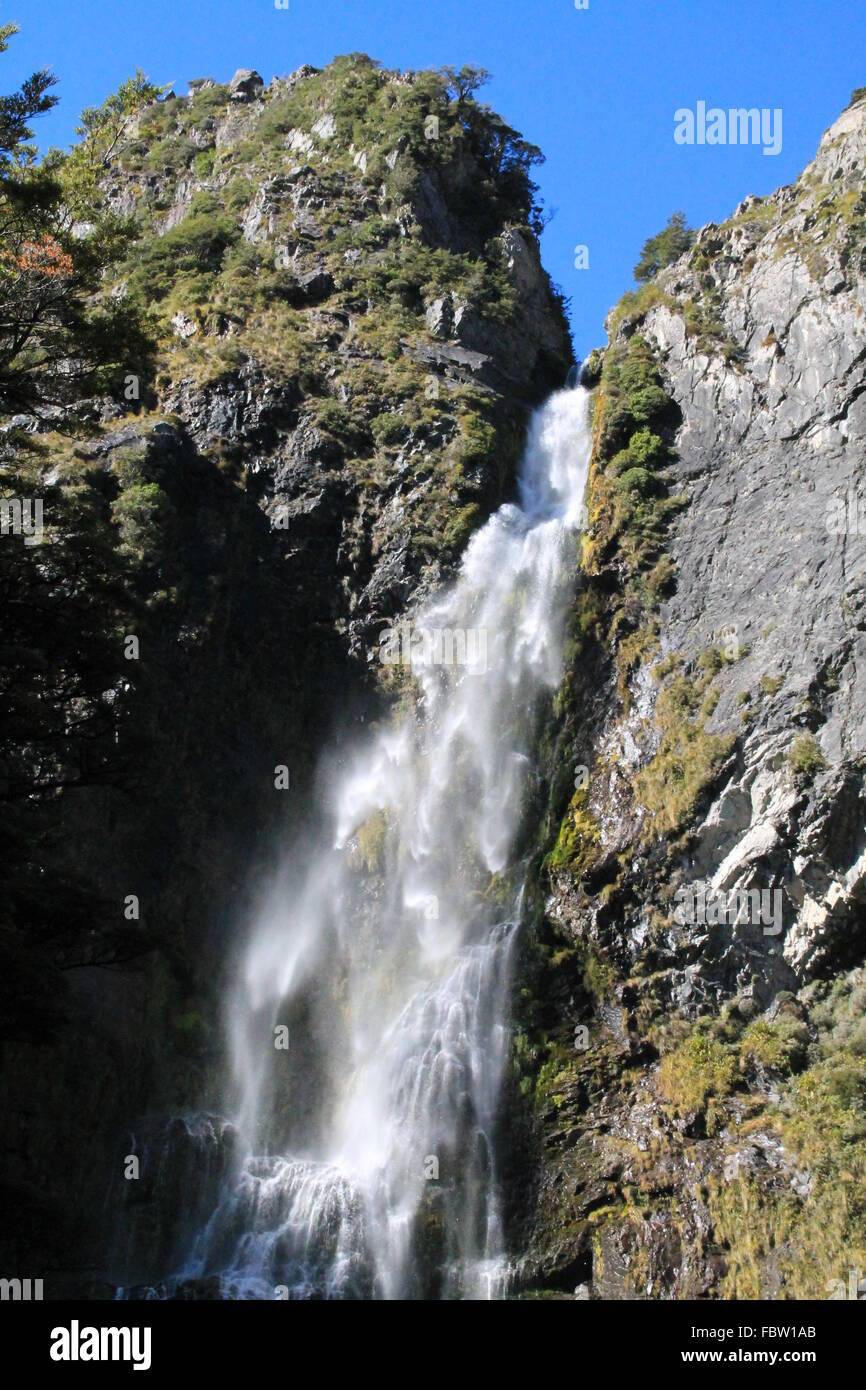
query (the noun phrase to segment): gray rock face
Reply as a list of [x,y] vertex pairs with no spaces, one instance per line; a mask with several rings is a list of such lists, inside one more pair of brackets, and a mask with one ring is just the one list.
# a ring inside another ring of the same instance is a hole
[[[538,250],[518,228],[508,228],[499,239],[504,262],[521,306],[519,327],[490,321],[471,303],[453,292],[438,296],[427,305],[426,325],[433,338],[447,341],[449,347],[434,350],[436,361],[450,361],[484,379],[507,386],[532,376],[539,360],[548,355],[551,360],[561,358],[561,342],[550,314],[550,288],[548,278],[541,265]],[[485,368],[495,362],[493,377]]]
[[[866,104],[860,102],[826,133],[815,161],[795,184],[762,201],[747,199],[728,224],[701,228],[693,250],[657,278],[662,300],[648,310],[638,328],[656,353],[668,391],[680,413],[672,488],[689,501],[675,523],[670,550],[677,571],[674,592],[660,607],[658,661],[675,656],[690,669],[710,647],[726,653],[713,685],[716,701],[706,732],[736,736],[737,748],[716,799],[693,829],[693,846],[683,872],[721,892],[759,886],[785,894],[785,931],[726,943],[721,952],[759,969],[762,995],[802,982],[826,953],[828,931],[843,932],[864,891],[864,792],[861,768],[866,745],[866,645],[863,590],[866,577],[866,482],[863,465],[866,436],[866,245],[862,175],[866,144]],[[651,731],[657,688],[641,669],[632,684],[633,704],[627,719],[612,709],[601,740],[636,772],[658,748]],[[641,811],[617,814],[610,801],[600,818],[602,844],[621,851],[639,830]],[[813,738],[820,763],[808,781],[797,778],[788,761],[796,737]],[[678,306],[687,300],[717,321],[710,335],[694,331]],[[730,986],[715,951],[702,950],[698,970]]]
[[454,323],[454,318],[452,298],[450,295],[434,300],[426,310],[426,321],[431,334],[438,338],[450,338]]
[[[588,692],[581,761],[605,766],[588,799],[603,858],[623,865],[615,908],[588,882],[557,873],[545,908],[560,937],[602,950],[632,979],[615,987],[613,1007],[596,1001],[586,1016],[561,1000],[560,1017],[588,1017],[594,1055],[564,1071],[557,1106],[542,1115],[538,1194],[525,1231],[525,1280],[562,1289],[590,1272],[593,1295],[611,1298],[717,1295],[731,1260],[713,1233],[717,1210],[696,1185],[727,1187],[735,1170],[761,1189],[768,1203],[790,1192],[805,1204],[816,1186],[769,1124],[735,1148],[735,1130],[708,1134],[699,1113],[669,1112],[653,1045],[642,1055],[640,1012],[646,1006],[661,1029],[733,1008],[735,1018],[773,1022],[788,1007],[806,1038],[818,1038],[806,1009],[824,977],[842,976],[863,957],[866,898],[866,285],[866,101],[859,100],[826,132],[815,160],[794,184],[765,199],[747,198],[727,223],[702,227],[691,250],[656,278],[648,307],[616,330],[615,342],[639,331],[650,345],[678,414],[670,488],[686,502],[670,529],[674,581],[658,612],[658,646],[631,677],[627,712],[613,692]],[[666,659],[694,680],[711,649],[724,654],[713,677],[705,732],[734,739],[727,763],[675,846],[640,843],[647,815],[634,780],[658,750],[657,700],[664,681],[652,679],[648,667]],[[759,890],[774,895],[778,917],[676,921],[673,892],[687,884],[718,900]],[[631,1183],[648,1195],[652,1214],[636,1226],[626,1214],[593,1225],[595,1207],[616,1204]],[[786,1296],[778,1262],[795,1254],[782,1250],[759,1265],[763,1297]],[[751,1093],[776,1095],[782,1081],[756,1077]]]
[[245,69],[238,69],[235,74],[230,84],[230,100],[238,102],[244,102],[253,100],[260,96],[264,88],[264,82],[260,75],[253,70]]
[[326,298],[334,289],[333,279],[329,271],[324,267],[316,267],[298,277],[297,283],[306,300],[313,301]]
[[[785,888],[786,932],[764,950],[777,949],[798,979],[824,955],[828,930],[843,932],[863,889],[865,830],[839,836],[840,811],[864,822],[860,763],[866,748],[866,637],[863,624],[866,557],[864,446],[866,439],[866,270],[862,186],[866,147],[866,104],[860,102],[826,132],[816,159],[794,186],[749,206],[722,228],[702,228],[693,254],[709,259],[709,269],[698,273],[681,262],[661,277],[662,286],[682,300],[719,293],[725,334],[738,350],[732,361],[687,334],[683,319],[662,304],[649,312],[642,330],[661,355],[666,383],[684,418],[676,440],[678,474],[691,502],[678,524],[673,552],[677,568],[676,593],[661,609],[662,657],[673,650],[693,659],[708,647],[730,642],[738,657],[718,673],[719,702],[707,730],[741,734],[741,752],[737,767],[698,831],[696,867],[718,890],[749,886]],[[785,758],[797,733],[812,733],[827,764],[807,790],[793,783]],[[786,974],[778,956],[764,967],[777,987]],[[742,729],[740,692],[749,692],[754,715]]]
[[116,1165],[117,1179],[109,1189],[108,1199],[115,1236],[110,1265],[113,1280],[124,1289],[146,1280],[151,1268],[169,1268],[181,1258],[185,1245],[215,1208],[225,1179],[237,1163],[242,1147],[237,1130],[221,1117],[202,1113],[167,1119],[149,1117],[124,1138],[119,1150],[140,1156],[141,1176],[135,1184],[124,1179],[121,1159]]

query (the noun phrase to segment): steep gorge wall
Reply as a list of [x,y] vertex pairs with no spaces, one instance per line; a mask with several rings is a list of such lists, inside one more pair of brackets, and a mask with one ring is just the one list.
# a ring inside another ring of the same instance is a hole
[[[866,101],[857,93],[797,182],[766,199],[747,198],[725,224],[702,227],[690,251],[611,313],[609,347],[588,364],[598,387],[583,583],[575,614],[572,664],[550,740],[551,809],[524,972],[531,985],[515,1047],[515,1090],[537,1115],[534,1140],[515,1122],[515,1248],[527,1250],[522,1272],[529,1285],[608,1297],[824,1297],[864,1263],[866,914],[864,530],[853,499],[862,494],[866,396],[866,192]],[[772,894],[773,917],[727,914],[727,894],[752,889]],[[688,912],[681,890],[699,887],[726,912]],[[537,1183],[527,1199],[525,1179],[535,1151]]]

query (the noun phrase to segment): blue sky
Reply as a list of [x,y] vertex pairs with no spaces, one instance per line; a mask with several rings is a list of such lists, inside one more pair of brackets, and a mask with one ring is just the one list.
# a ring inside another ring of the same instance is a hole
[[[680,208],[693,225],[726,217],[746,193],[764,194],[796,177],[856,86],[866,85],[866,0],[598,0],[579,10],[573,0],[290,0],[287,11],[262,0],[0,0],[0,21],[19,23],[21,30],[0,62],[0,90],[9,91],[34,68],[48,65],[58,75],[60,106],[38,123],[40,145],[69,143],[79,109],[99,102],[138,66],[159,84],[173,81],[179,94],[196,75],[226,80],[241,66],[257,68],[267,81],[308,61],[321,67],[336,54],[363,50],[390,67],[414,68],[471,63],[488,68],[493,79],[482,95],[548,156],[538,175],[546,206],[557,211],[542,240],[545,265],[571,300],[575,345],[580,356],[604,339],[603,318],[631,281],[641,243]],[[783,140],[780,154],[766,157],[759,146],[679,146],[673,140],[675,110],[701,102],[710,107],[782,108]],[[589,269],[577,270],[574,264],[576,245],[588,247]]]

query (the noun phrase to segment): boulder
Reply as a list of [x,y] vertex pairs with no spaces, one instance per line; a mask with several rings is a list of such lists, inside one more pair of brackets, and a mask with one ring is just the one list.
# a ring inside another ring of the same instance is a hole
[[241,102],[246,102],[254,100],[261,96],[264,88],[264,82],[262,78],[256,71],[247,69],[238,69],[231,81],[229,94],[232,101]]

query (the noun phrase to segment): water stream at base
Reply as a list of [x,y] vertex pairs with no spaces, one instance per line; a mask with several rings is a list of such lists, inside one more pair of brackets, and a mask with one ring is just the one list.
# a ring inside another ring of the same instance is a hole
[[[379,654],[416,683],[410,710],[367,737],[347,763],[324,777],[327,831],[292,850],[254,925],[231,1012],[240,1127],[247,1153],[197,1237],[177,1280],[219,1276],[223,1297],[497,1297],[505,1288],[506,1270],[496,1160],[497,1109],[507,1052],[510,957],[521,910],[520,867],[513,864],[514,844],[536,775],[531,756],[538,697],[561,681],[563,622],[576,568],[576,544],[590,451],[588,394],[578,387],[557,393],[533,414],[519,480],[519,504],[504,504],[471,540],[454,583],[398,628]],[[275,1047],[275,1028],[287,1017],[288,1050]]]

